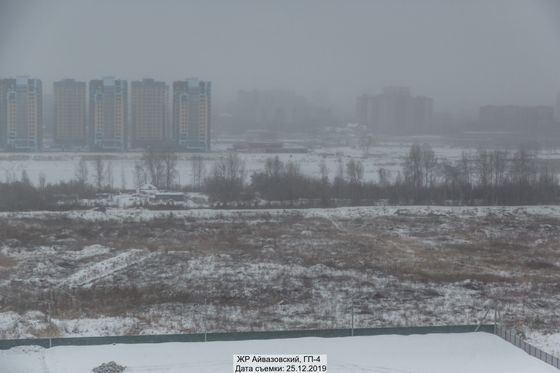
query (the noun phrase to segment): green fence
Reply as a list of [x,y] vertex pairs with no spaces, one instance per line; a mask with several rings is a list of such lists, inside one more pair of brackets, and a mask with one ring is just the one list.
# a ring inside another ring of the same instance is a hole
[[495,330],[495,334],[510,343],[520,348],[527,353],[532,356],[560,370],[560,359],[536,347],[531,344],[526,342],[522,336],[518,335],[516,331],[507,328],[501,325],[498,325]]
[[394,327],[384,328],[325,329],[309,330],[267,331],[235,332],[213,333],[179,334],[153,335],[123,336],[89,337],[63,338],[52,338],[0,340],[0,350],[4,350],[19,346],[40,346],[46,348],[57,346],[75,346],[121,344],[155,343],[184,342],[227,341],[255,340],[312,337],[321,337],[325,338],[336,337],[386,335],[405,335],[439,333],[467,333],[476,331],[494,333],[495,325],[457,325],[453,326]]

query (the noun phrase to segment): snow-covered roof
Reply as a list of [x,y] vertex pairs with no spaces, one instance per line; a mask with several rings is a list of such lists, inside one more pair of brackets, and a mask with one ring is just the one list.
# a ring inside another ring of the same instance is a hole
[[152,184],[148,183],[146,183],[139,187],[139,190],[142,191],[157,191],[158,189],[157,187]]

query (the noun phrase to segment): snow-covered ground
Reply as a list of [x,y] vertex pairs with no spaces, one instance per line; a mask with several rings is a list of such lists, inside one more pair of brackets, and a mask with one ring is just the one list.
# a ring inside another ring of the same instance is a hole
[[527,341],[531,344],[537,346],[542,349],[555,356],[560,356],[560,333],[550,333],[544,334],[533,331],[529,331],[526,333]]
[[289,216],[311,218],[344,219],[370,218],[392,216],[410,216],[414,215],[423,216],[458,217],[471,218],[482,217],[490,215],[500,215],[514,217],[546,216],[556,218],[560,217],[560,205],[502,206],[444,206],[408,205],[406,206],[369,206],[326,208],[292,209],[225,209],[163,210],[152,210],[128,208],[128,209],[111,208],[104,212],[92,210],[76,210],[56,212],[50,211],[15,212],[0,212],[0,219],[31,218],[47,219],[57,217],[95,221],[134,221],[138,222],[171,217],[176,218],[190,218],[198,220],[217,219],[229,220],[234,219],[249,219],[263,217],[284,217]]
[[0,368],[3,373],[89,373],[100,364],[112,361],[127,367],[125,372],[176,373],[195,372],[234,372],[233,354],[327,354],[329,373],[357,373],[361,372],[384,373],[493,373],[501,372],[514,373],[551,373],[557,370],[493,335],[485,333],[438,334],[403,336],[394,335],[338,338],[310,338],[246,341],[194,343],[179,343],[58,347],[47,349],[36,347],[20,347],[0,352]]
[[[30,338],[50,335],[79,336],[176,333],[234,331],[349,327],[351,320],[349,302],[355,301],[355,326],[364,327],[472,324],[489,315],[485,322],[493,322],[494,307],[499,306],[505,321],[526,335],[533,344],[558,356],[555,335],[560,332],[558,281],[558,238],[560,234],[560,206],[485,207],[402,206],[295,210],[219,210],[149,211],[130,209],[110,209],[105,213],[89,211],[0,213],[0,338]],[[50,327],[47,315],[49,301],[52,305]]]

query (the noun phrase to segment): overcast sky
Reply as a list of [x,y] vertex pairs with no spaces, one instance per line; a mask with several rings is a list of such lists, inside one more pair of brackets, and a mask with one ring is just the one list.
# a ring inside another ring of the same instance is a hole
[[0,78],[25,74],[43,79],[49,92],[53,80],[69,77],[85,80],[110,75],[131,80],[148,77],[169,81],[195,76],[213,83],[214,97],[218,102],[230,99],[238,89],[269,88],[292,89],[303,94],[329,97],[332,103],[352,107],[356,95],[366,92],[375,93],[385,85],[408,85],[416,93],[434,97],[437,111],[476,109],[480,104],[553,104],[556,92],[560,90],[560,0],[336,0],[223,0],[187,1],[157,0],[82,0],[54,1],[0,0]]

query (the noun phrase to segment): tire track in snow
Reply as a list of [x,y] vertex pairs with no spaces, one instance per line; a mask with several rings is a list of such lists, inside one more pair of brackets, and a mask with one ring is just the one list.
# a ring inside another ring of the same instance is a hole
[[88,287],[97,281],[141,262],[155,255],[141,250],[131,250],[107,259],[103,260],[85,268],[79,270],[63,281],[59,285],[73,287]]

